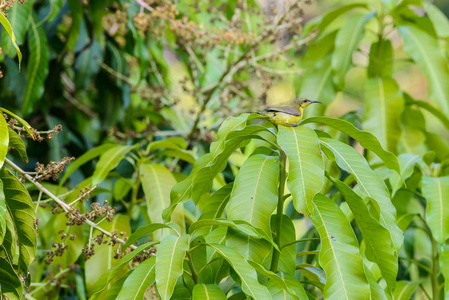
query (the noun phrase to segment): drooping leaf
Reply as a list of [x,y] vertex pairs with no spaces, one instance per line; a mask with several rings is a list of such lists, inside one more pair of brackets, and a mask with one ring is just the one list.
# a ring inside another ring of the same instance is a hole
[[395,300],[408,300],[412,298],[412,295],[415,291],[419,284],[418,282],[413,282],[403,280],[399,281],[398,281],[396,286],[397,286],[393,294]]
[[400,174],[400,169],[399,164],[395,155],[388,151],[384,150],[379,142],[371,133],[364,131],[358,129],[350,123],[344,120],[340,119],[325,117],[311,117],[302,120],[299,124],[302,125],[310,123],[317,123],[324,124],[328,126],[332,127],[340,131],[353,138],[359,142],[361,146],[375,153],[378,157],[382,159],[384,163],[388,168],[393,170]]
[[36,135],[33,131],[32,129],[33,129],[29,124],[29,123],[15,114],[8,110],[2,107],[0,107],[0,111],[4,112],[5,114],[9,115],[15,119],[21,124],[22,124],[25,129],[27,132],[33,139],[34,140],[36,139]]
[[23,289],[22,283],[19,276],[16,272],[11,264],[7,260],[0,256],[0,275],[1,295],[7,297],[12,300],[17,300],[22,299]]
[[0,23],[8,34],[10,38],[13,45],[17,52],[19,61],[19,70],[20,68],[20,64],[22,59],[22,55],[19,48],[16,43],[16,38],[11,25],[6,17],[2,14],[0,14]]
[[269,292],[267,288],[259,283],[257,279],[257,274],[253,267],[236,251],[225,246],[218,244],[209,244],[213,249],[229,263],[241,280],[242,286],[241,286],[243,291],[246,295],[251,297],[256,300],[259,299],[270,299],[271,297]]
[[50,53],[49,51],[47,38],[44,30],[37,16],[33,13],[29,18],[30,25],[28,42],[28,46],[30,53],[27,69],[27,74],[26,78],[27,86],[26,88],[22,106],[22,111],[23,115],[27,115],[32,112],[33,108],[36,103],[42,96],[44,92],[44,84],[48,74],[49,70]]
[[1,169],[5,161],[6,155],[8,151],[9,139],[9,128],[3,115],[0,115],[0,169]]
[[[23,45],[25,38],[25,34],[29,24],[29,18],[32,7],[32,3],[31,1],[23,3],[18,2],[14,2],[13,6],[8,10],[8,19],[15,36],[17,45]],[[15,57],[16,53],[16,49],[14,44],[8,35],[2,33],[2,50],[11,57]]]
[[404,101],[397,84],[392,78],[384,78],[378,77],[376,78],[368,79],[365,86],[365,109],[364,118],[362,126],[364,130],[368,131],[375,135],[381,143],[382,147],[393,153],[397,153],[397,144],[401,134],[401,128],[399,123],[402,112],[404,108]]
[[19,154],[22,160],[26,163],[28,163],[28,158],[25,147],[23,141],[15,131],[10,128],[8,128],[9,134],[9,143],[8,147],[10,148],[14,148]]
[[404,48],[407,53],[418,65],[425,75],[427,79],[429,87],[429,95],[431,100],[435,101],[445,114],[449,114],[449,86],[446,84],[449,80],[449,68],[446,62],[446,59],[438,44],[438,40],[415,25],[411,24],[397,26],[404,41]]
[[145,194],[147,205],[148,214],[152,223],[162,223],[162,210],[170,205],[170,191],[176,183],[176,181],[171,172],[166,168],[160,165],[152,164],[141,164],[139,168],[139,172],[143,190]]
[[34,205],[28,192],[18,179],[13,175],[4,167],[0,171],[0,178],[3,183],[3,189],[7,211],[11,218],[14,225],[14,235],[18,238],[19,252],[19,270],[26,273],[28,272],[28,268],[35,256],[37,247],[36,236],[36,231],[34,227],[36,216],[34,208]]
[[178,277],[182,275],[183,271],[183,264],[186,253],[189,247],[189,235],[176,236],[172,235],[168,235],[162,239],[161,243],[158,248],[158,252],[156,258],[156,285],[162,300],[169,299],[173,293]]
[[227,215],[230,220],[244,220],[256,227],[266,232],[268,235],[271,234],[270,225],[270,217],[276,206],[278,199],[279,157],[275,156],[269,156],[261,154],[251,155],[243,165],[236,177],[230,199],[228,204]]
[[321,194],[317,194],[314,199],[313,204],[315,209],[311,220],[319,232],[321,240],[320,262],[325,271],[327,279],[323,294],[325,299],[370,299],[370,289],[364,272],[363,261],[362,257],[360,256],[358,243],[355,235],[348,221],[337,205],[331,200]]
[[390,234],[370,213],[366,204],[363,199],[359,196],[348,186],[344,183],[335,179],[334,184],[341,193],[351,209],[356,220],[363,237],[366,248],[366,255],[369,260],[377,264],[388,286],[392,290],[394,290],[396,282],[396,277],[398,272],[397,257],[397,253],[392,242]]
[[98,184],[106,178],[110,171],[112,171],[120,162],[125,156],[128,153],[137,146],[117,146],[119,147],[114,147],[106,151],[101,155],[94,172],[92,178],[92,185],[94,186]]
[[380,211],[380,216],[381,224],[389,231],[396,250],[399,251],[403,242],[403,237],[402,232],[396,224],[396,210],[391,201],[388,190],[383,180],[373,171],[372,171],[364,157],[356,150],[348,145],[333,139],[325,138],[321,138],[321,143],[335,155],[335,159],[339,167],[346,171],[354,176],[358,184],[360,192],[364,195],[371,198],[378,204]]
[[438,177],[422,176],[422,193],[427,202],[426,215],[426,222],[432,232],[433,236],[438,243],[443,244],[449,237],[449,207],[446,203],[449,196],[449,176]]
[[196,284],[193,290],[192,299],[193,300],[213,299],[220,300],[226,300],[227,298],[225,294],[223,292],[218,285],[212,284]]
[[314,196],[320,191],[324,183],[324,164],[320,152],[318,139],[315,131],[305,126],[287,128],[281,125],[278,130],[278,142],[281,147],[287,156],[289,164],[288,181],[288,186],[293,198],[295,209],[299,212],[308,215],[313,209],[311,204]]
[[148,287],[154,283],[155,279],[155,257],[151,257],[139,265],[124,282],[122,288],[117,296],[116,300],[134,300],[143,299],[144,294]]
[[365,25],[374,15],[374,11],[367,14],[360,14],[350,17],[339,31],[335,40],[335,49],[332,58],[332,67],[337,76],[337,83],[341,88],[344,84],[344,78],[352,63],[352,57],[353,53],[357,48],[359,43],[363,36]]

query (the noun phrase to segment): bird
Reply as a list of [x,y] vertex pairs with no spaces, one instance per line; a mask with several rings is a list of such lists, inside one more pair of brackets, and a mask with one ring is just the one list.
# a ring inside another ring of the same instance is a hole
[[278,107],[274,107],[268,108],[263,111],[257,113],[264,116],[268,117],[270,121],[276,125],[282,125],[288,127],[297,127],[299,122],[303,119],[303,112],[305,108],[309,105],[313,103],[321,103],[320,101],[310,100],[306,98],[301,97],[292,101],[290,105]]

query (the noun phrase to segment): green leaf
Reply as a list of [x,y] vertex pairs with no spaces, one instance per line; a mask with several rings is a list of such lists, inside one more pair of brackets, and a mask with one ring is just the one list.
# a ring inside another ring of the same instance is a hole
[[422,176],[422,193],[427,202],[426,215],[426,222],[432,232],[433,236],[438,243],[443,244],[449,237],[449,206],[445,203],[449,196],[449,176],[441,177]]
[[230,220],[242,220],[246,221],[255,227],[265,231],[266,235],[271,235],[270,224],[270,217],[276,206],[278,199],[279,165],[279,158],[276,156],[269,156],[261,154],[256,154],[247,159],[241,168],[235,179],[233,188],[227,211],[227,215]]
[[174,230],[179,236],[181,234],[179,226],[175,224],[171,223],[162,224],[160,223],[153,223],[147,225],[138,227],[136,231],[131,234],[127,241],[123,246],[122,249],[124,250],[128,247],[133,244],[140,239],[156,230],[166,228]]
[[193,300],[202,300],[207,299],[222,300],[226,300],[227,298],[225,294],[223,292],[218,285],[212,284],[196,284],[193,290],[192,299]]
[[391,41],[387,39],[381,39],[381,40],[372,44],[370,48],[369,55],[368,73],[368,77],[384,77],[388,78],[392,77],[393,73],[393,49]]
[[348,145],[333,139],[323,138],[321,140],[322,145],[332,151],[335,156],[336,161],[339,167],[346,171],[354,176],[358,184],[359,189],[362,194],[371,198],[376,203],[377,203],[380,210],[380,215],[381,223],[390,233],[396,250],[399,251],[403,242],[403,237],[402,232],[396,224],[396,210],[391,201],[388,190],[384,182],[370,167],[362,155],[356,150]]
[[[365,263],[364,266],[364,270],[370,286],[371,294],[371,299],[381,300],[385,300],[389,299],[386,294],[385,290],[380,285],[369,268]],[[391,294],[392,293],[388,294],[391,295]]]
[[183,264],[186,252],[189,248],[189,235],[177,236],[170,235],[163,238],[158,248],[158,252],[156,258],[156,285],[162,300],[169,299],[173,293],[178,277],[182,275],[183,271]]
[[3,27],[10,37],[13,45],[17,52],[19,61],[19,71],[22,58],[22,55],[19,48],[16,43],[16,38],[10,23],[9,22],[3,14],[0,14],[0,23]]
[[402,112],[404,108],[404,100],[397,84],[394,79],[377,77],[375,78],[368,79],[365,86],[365,109],[364,118],[362,126],[365,130],[370,132],[376,136],[384,148],[391,152],[396,153],[398,141],[401,135],[401,128],[399,123]]
[[8,151],[9,139],[9,128],[3,115],[0,115],[0,169],[1,169],[5,161],[6,155]]
[[423,1],[424,10],[425,10],[429,18],[432,22],[435,30],[439,38],[445,38],[449,37],[449,21],[445,14],[436,6],[430,2],[426,1]]
[[316,194],[313,204],[315,208],[313,215],[310,219],[317,229],[320,235],[321,240],[320,263],[325,271],[327,279],[323,294],[325,299],[370,299],[370,289],[364,273],[363,260],[359,252],[358,242],[349,222],[336,204],[331,200],[320,194]]
[[[287,273],[294,274],[296,269],[296,244],[292,244],[288,246],[282,247],[279,259],[278,267],[278,271]],[[290,217],[284,214],[282,218],[281,228],[280,233],[281,231],[280,242],[281,246],[294,241],[296,238],[296,234],[295,227]],[[271,226],[272,232],[275,232],[275,221],[276,215],[272,215]]]
[[77,41],[80,34],[81,23],[83,14],[81,2],[80,2],[76,0],[67,0],[70,10],[72,19],[72,23],[70,27],[70,33],[67,40],[66,44],[67,48],[73,51],[75,47]]
[[278,130],[278,143],[287,156],[289,165],[288,180],[288,187],[293,197],[293,201],[295,208],[298,212],[303,212],[306,216],[313,210],[312,203],[313,198],[321,189],[324,183],[324,163],[320,151],[318,138],[314,130],[304,126],[296,127],[289,127],[280,126]]
[[218,190],[207,200],[205,205],[202,210],[201,216],[200,216],[199,220],[210,219],[216,219],[221,217],[228,202],[230,198],[233,187],[233,183],[231,182]]
[[177,137],[169,137],[169,138],[162,140],[149,143],[146,150],[147,153],[161,149],[175,149],[173,150],[181,149],[185,149],[187,146],[186,142],[183,138]]
[[439,46],[438,40],[416,26],[411,24],[401,25],[397,27],[404,41],[404,48],[407,53],[418,65],[425,75],[427,79],[429,87],[429,96],[431,100],[436,101],[438,105],[446,115],[449,114],[449,87],[446,82],[449,82],[449,69],[447,65],[445,56]]
[[436,108],[428,103],[429,102],[422,101],[418,101],[411,99],[407,99],[407,105],[415,105],[422,108],[426,110],[432,114],[441,121],[441,122],[449,131],[449,120],[446,116],[446,115]]
[[143,299],[144,294],[148,287],[154,283],[155,279],[155,257],[151,257],[139,265],[131,274],[125,281],[120,292],[117,296],[117,300],[131,300]]
[[37,16],[33,13],[33,15],[29,17],[30,23],[30,29],[28,33],[28,46],[30,53],[27,69],[26,83],[27,83],[22,106],[22,113],[24,116],[31,113],[35,104],[42,96],[44,92],[44,84],[48,74],[49,70],[50,54],[48,46],[48,42],[42,24],[38,25],[40,21]]
[[21,123],[27,132],[33,139],[34,141],[36,138],[36,136],[34,132],[33,133],[33,129],[26,121],[10,111],[4,108],[0,107],[0,111],[1,111],[9,115],[15,119],[20,123]]
[[341,193],[348,204],[353,213],[363,237],[366,248],[366,257],[371,261],[377,264],[380,269],[381,273],[391,291],[394,290],[396,282],[396,277],[398,272],[397,257],[397,253],[392,242],[390,234],[387,229],[382,226],[370,213],[366,204],[363,199],[356,194],[351,188],[344,183],[338,180],[334,180],[334,184]]
[[246,295],[251,297],[255,299],[270,299],[271,297],[269,292],[267,288],[259,283],[257,279],[257,274],[253,267],[236,251],[225,246],[217,244],[207,244],[211,247],[229,263],[241,280],[241,286],[243,291]]
[[414,155],[407,153],[403,153],[398,156],[398,160],[401,167],[401,172],[400,176],[395,173],[390,174],[389,180],[392,187],[392,195],[393,197],[396,193],[403,185],[406,180],[413,175],[415,165],[418,165],[424,174],[430,174],[430,170],[423,160],[421,155]]
[[65,172],[60,182],[60,185],[62,185],[74,171],[87,162],[98,156],[99,156],[112,148],[116,148],[120,146],[113,144],[104,144],[89,150],[72,162]]
[[19,154],[22,160],[26,163],[28,163],[28,159],[25,146],[23,141],[15,131],[10,128],[8,128],[9,134],[9,143],[8,147],[10,148],[14,148]]
[[375,153],[378,157],[382,159],[384,163],[388,168],[393,170],[400,174],[400,168],[396,156],[392,153],[383,149],[381,145],[377,139],[371,133],[364,131],[358,129],[350,123],[345,120],[327,117],[312,117],[304,119],[300,122],[300,125],[311,123],[317,123],[324,124],[328,126],[332,127],[342,132],[351,137],[359,142],[361,146]]
[[110,171],[112,171],[120,162],[125,156],[128,153],[137,146],[117,146],[119,147],[114,147],[106,151],[101,155],[96,167],[94,173],[92,177],[92,185],[94,186],[98,184],[106,178]]
[[412,296],[419,284],[418,282],[413,282],[402,280],[397,282],[397,286],[393,294],[394,299],[397,300],[407,300],[412,299]]
[[172,188],[176,183],[176,181],[171,172],[166,168],[160,165],[150,164],[141,164],[139,168],[139,172],[143,190],[145,194],[148,214],[152,223],[160,223],[163,221],[162,214],[163,209],[169,206],[170,202],[170,192]]
[[103,299],[106,300],[114,300],[116,299],[118,294],[122,288],[124,283],[129,276],[130,276],[133,271],[131,270],[129,271],[128,271],[114,282],[107,291]]
[[36,216],[32,200],[28,192],[25,188],[15,176],[10,173],[4,166],[0,171],[0,178],[3,182],[3,190],[5,197],[6,206],[9,214],[15,226],[14,233],[18,240],[19,250],[19,270],[26,273],[28,272],[28,268],[35,256],[37,247],[36,236],[37,236],[34,224]]
[[51,9],[49,15],[48,14],[48,19],[47,21],[49,22],[55,19],[58,15],[62,7],[64,1],[62,0],[50,0]]
[[439,246],[438,244],[439,265],[442,274],[444,278],[444,297],[446,300],[449,296],[449,246],[445,244],[440,244]]
[[7,226],[6,221],[7,209],[6,204],[5,197],[2,180],[0,178],[0,245],[3,245],[3,241],[6,234]]
[[352,56],[355,50],[357,50],[358,45],[363,36],[365,25],[368,21],[372,19],[376,12],[371,12],[367,14],[360,14],[350,17],[339,31],[335,40],[335,49],[332,58],[332,67],[337,76],[337,83],[341,88],[344,84],[345,76],[352,63]]
[[12,265],[7,260],[0,256],[0,275],[1,295],[6,297],[11,300],[17,300],[22,299],[23,288],[22,283],[19,276],[15,271]]
[[[8,19],[10,23],[12,30],[14,32],[16,39],[16,43],[21,46],[24,43],[26,30],[28,29],[29,23],[29,17],[31,12],[32,6],[32,1],[28,1],[23,4],[19,2],[14,2],[13,6],[8,10]],[[16,46],[4,31],[3,32],[1,42],[3,52],[7,54],[11,57],[15,57],[16,53]]]

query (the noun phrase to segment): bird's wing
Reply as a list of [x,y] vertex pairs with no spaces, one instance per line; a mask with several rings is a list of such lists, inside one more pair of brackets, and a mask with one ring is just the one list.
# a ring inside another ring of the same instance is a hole
[[269,112],[280,112],[295,116],[301,116],[301,112],[298,110],[296,110],[288,106],[285,106],[281,107],[276,107],[268,108],[264,111]]

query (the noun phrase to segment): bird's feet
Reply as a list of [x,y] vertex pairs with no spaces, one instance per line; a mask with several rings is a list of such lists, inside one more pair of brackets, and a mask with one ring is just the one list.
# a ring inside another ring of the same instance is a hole
[[298,127],[299,125],[298,124],[286,123],[286,124],[291,126],[292,127]]

